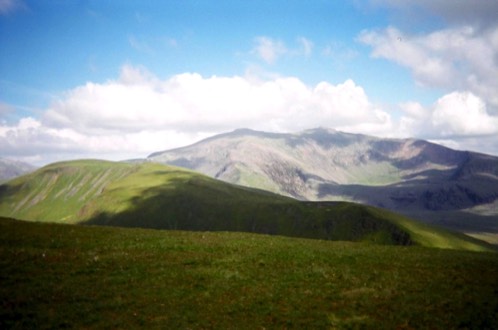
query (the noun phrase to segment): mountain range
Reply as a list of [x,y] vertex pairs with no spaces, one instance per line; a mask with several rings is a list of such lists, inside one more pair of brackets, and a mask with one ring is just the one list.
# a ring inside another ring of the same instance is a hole
[[[412,139],[387,139],[318,128],[292,134],[269,133],[243,129],[215,136],[186,147],[154,153],[143,162],[110,162],[89,160],[55,163],[0,185],[0,215],[29,220],[105,224],[173,229],[216,230],[236,230],[275,233],[281,231],[270,228],[280,221],[290,221],[281,213],[294,213],[294,219],[312,219],[317,211],[304,210],[313,205],[322,205],[316,209],[336,207],[338,202],[354,202],[384,208],[430,224],[434,224],[463,232],[492,243],[498,243],[498,157],[465,151],[453,150],[427,141]],[[19,172],[10,171],[11,175],[18,175],[24,171],[32,171],[32,167],[10,162]],[[319,233],[312,233],[308,237],[322,237],[324,228],[321,223]],[[300,235],[297,227],[284,233],[293,236]],[[206,177],[180,168],[202,173],[217,180],[207,181]],[[284,212],[281,206],[282,201],[290,207]],[[192,182],[203,182],[198,188]],[[265,225],[260,221],[266,221],[274,225]],[[223,181],[232,185],[222,186]],[[191,193],[199,188],[199,194]]]
[[[496,157],[455,151],[423,141],[382,139],[318,129],[296,134],[275,134],[241,130],[204,140],[192,146],[152,155],[148,160],[114,162],[90,159],[53,163],[0,184],[0,267],[2,271],[0,328],[135,328],[229,328],[243,323],[260,327],[335,328],[496,328],[498,299],[496,293],[497,247],[464,234],[414,220],[386,209],[350,202],[363,196],[390,201],[395,207],[435,214],[463,214],[478,209],[492,220],[496,175]],[[420,192],[443,191],[447,188],[465,187],[459,200],[449,194],[419,199]],[[157,163],[162,156],[162,161],[211,170],[214,178],[185,168]],[[400,194],[412,192],[414,198],[403,201]]]
[[487,233],[495,236],[498,232],[498,157],[466,151],[457,151],[423,140],[378,138],[366,135],[345,133],[325,128],[317,128],[294,134],[269,133],[245,129],[240,129],[203,140],[190,146],[154,153],[147,157],[149,161],[185,167],[227,182],[266,190],[302,200],[315,201],[346,200],[386,208],[427,222],[474,234]]
[[0,158],[0,183],[4,182],[16,177],[32,171],[36,168],[28,163],[2,158]]

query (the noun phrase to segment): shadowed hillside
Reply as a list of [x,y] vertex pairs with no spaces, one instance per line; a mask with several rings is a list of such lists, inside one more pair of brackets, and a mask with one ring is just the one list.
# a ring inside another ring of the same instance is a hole
[[[26,176],[18,178],[0,186],[0,215],[29,220],[164,229],[206,231],[239,231],[334,240],[369,241],[384,244],[408,245],[412,244],[459,249],[484,250],[489,248],[479,241],[422,225],[386,211],[345,202],[303,202],[264,191],[234,185],[217,180],[180,168],[151,163],[135,164],[86,160],[52,164]],[[423,239],[430,236],[438,239]]]
[[321,128],[304,131],[298,134],[281,134],[260,132],[244,129],[212,137],[187,147],[154,153],[147,159],[157,162],[185,167],[228,182],[259,188],[300,199],[317,201],[334,200],[353,201],[390,209],[424,221],[472,232],[498,233],[498,157],[453,150],[426,141],[409,139],[382,139],[364,135],[344,133]]

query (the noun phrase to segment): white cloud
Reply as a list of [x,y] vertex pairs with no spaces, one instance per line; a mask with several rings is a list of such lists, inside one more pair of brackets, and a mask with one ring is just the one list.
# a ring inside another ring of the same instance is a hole
[[340,43],[336,42],[331,42],[322,49],[322,55],[327,57],[332,58],[336,61],[344,62],[348,62],[358,56],[358,52]]
[[498,134],[498,117],[492,117],[487,113],[486,106],[482,100],[471,93],[467,92],[462,93],[454,92],[444,96],[437,101],[432,116],[432,124],[436,130],[440,132],[441,136],[483,135]]
[[360,41],[372,47],[372,56],[378,58],[385,58],[410,69],[416,81],[423,86],[444,88],[450,90],[467,90],[480,97],[491,107],[490,111],[498,113],[498,60],[498,27],[491,28],[484,30],[479,30],[472,26],[461,26],[463,27],[450,28],[420,35],[408,35],[393,27],[380,31],[363,31],[359,37]]
[[120,160],[146,156],[149,153],[192,143],[208,136],[208,134],[196,133],[185,133],[168,130],[156,131],[146,130],[128,133],[110,132],[104,132],[100,134],[84,134],[70,127],[56,128],[44,126],[40,121],[30,117],[22,118],[16,125],[0,125],[0,156],[7,157],[31,162],[36,165],[40,165],[59,160],[79,158],[100,158],[116,160]]
[[412,118],[416,120],[424,120],[430,115],[428,111],[420,104],[416,102],[407,102],[405,103],[400,105],[401,108],[405,114]]
[[4,156],[36,159],[39,164],[65,158],[82,158],[93,157],[111,159],[121,159],[143,157],[152,152],[187,145],[209,136],[243,127],[267,131],[290,132],[321,126],[352,132],[383,136],[428,138],[458,145],[462,148],[479,146],[475,143],[476,135],[493,142],[487,146],[497,146],[498,117],[490,114],[484,101],[478,96],[470,92],[453,92],[442,97],[430,107],[424,107],[416,102],[408,102],[400,106],[403,111],[401,118],[394,117],[371,102],[362,87],[351,80],[335,85],[323,81],[310,87],[297,78],[272,76],[268,77],[204,77],[195,73],[178,74],[162,81],[144,68],[124,65],[119,78],[102,84],[88,83],[68,91],[47,109],[40,118],[24,118],[14,124],[0,123],[0,154]]
[[274,40],[271,38],[263,36],[255,38],[255,46],[252,51],[256,55],[267,63],[272,64],[281,56],[288,52],[283,42],[278,40]]
[[405,135],[412,136],[420,136],[435,139],[464,139],[478,136],[483,137],[490,136],[495,137],[498,133],[498,117],[488,113],[486,105],[483,100],[470,92],[453,92],[443,96],[436,101],[433,106],[429,108],[425,108],[418,103],[412,102],[401,105],[404,115],[400,120],[400,126],[401,130]]
[[[406,32],[392,26],[384,29],[363,31],[357,38],[360,42],[372,47],[371,57],[386,59],[410,70],[416,83],[427,88],[437,88],[447,92],[431,106],[425,107],[416,102],[407,102],[400,105],[403,115],[397,121],[397,134],[404,137],[413,136],[429,139],[454,147],[498,154],[498,96],[496,92],[498,88],[498,2],[485,0],[468,1],[462,0],[449,1],[439,0],[371,0],[370,3],[394,9],[398,16],[429,20],[438,17],[451,24],[447,28],[415,34]],[[407,24],[406,29],[412,28]]]
[[243,127],[272,131],[296,131],[312,127],[325,126],[374,133],[391,125],[390,115],[372,105],[362,88],[350,80],[338,85],[322,82],[314,86],[307,86],[301,80],[291,77],[278,77],[259,79],[240,77],[204,77],[194,73],[179,74],[165,80],[159,79],[144,69],[125,65],[118,79],[101,84],[89,83],[66,92],[64,96],[52,104],[39,119],[26,118],[13,125],[0,126],[1,154],[27,155],[34,150],[46,155],[45,162],[52,155],[59,153],[91,154],[113,159],[145,156],[150,152],[189,144],[207,136]]
[[[46,112],[43,120],[46,125],[57,127],[71,127],[81,132],[122,131],[132,132],[148,129],[158,130],[165,129],[188,131],[198,131],[201,126],[203,131],[217,131],[246,126],[263,128],[270,122],[281,123],[281,130],[299,129],[329,121],[331,126],[354,124],[357,120],[378,122],[379,118],[374,112],[375,108],[370,103],[363,89],[350,80],[338,85],[322,82],[311,88],[297,78],[289,77],[279,77],[263,80],[247,79],[243,77],[212,77],[206,78],[194,73],[179,74],[162,81],[145,71],[131,66],[124,66],[119,80],[100,84],[89,83],[67,92],[65,98],[55,103]],[[308,125],[298,121],[295,116],[301,117]]]
[[254,55],[268,64],[273,64],[283,57],[290,57],[294,58],[299,57],[303,57],[307,58],[312,55],[314,47],[313,41],[303,36],[297,37],[294,44],[289,48],[283,41],[274,39],[266,36],[261,36],[254,39],[254,46],[250,53]]

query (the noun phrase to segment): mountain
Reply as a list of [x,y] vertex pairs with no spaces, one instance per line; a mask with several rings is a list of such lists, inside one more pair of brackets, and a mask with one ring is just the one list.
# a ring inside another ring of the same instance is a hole
[[295,134],[268,133],[242,129],[215,136],[186,147],[154,153],[147,158],[151,161],[185,167],[224,181],[262,189],[303,200],[317,201],[342,200],[358,202],[389,209],[425,221],[468,232],[498,233],[498,157],[465,151],[456,151],[427,141],[411,139],[388,139],[340,132],[323,128],[318,128]]
[[0,183],[32,171],[36,168],[29,164],[23,162],[0,158]]
[[367,241],[385,244],[408,245],[414,244],[428,246],[476,250],[488,250],[488,246],[470,238],[421,224],[385,210],[344,202],[303,202],[261,190],[233,185],[184,169],[153,163],[133,164],[91,160],[83,160],[52,164],[0,186],[0,216],[27,220],[72,223],[179,230],[208,231],[236,231],[335,240]]

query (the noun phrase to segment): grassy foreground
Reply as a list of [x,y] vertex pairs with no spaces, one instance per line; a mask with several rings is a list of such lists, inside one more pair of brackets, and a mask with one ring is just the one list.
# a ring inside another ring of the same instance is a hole
[[168,328],[175,329],[198,328],[358,328],[405,329],[416,328],[449,329],[459,328],[490,329],[498,327],[498,255],[493,253],[422,248],[385,246],[363,243],[335,242],[241,233],[167,231],[34,223],[0,218],[0,328],[36,329],[73,327],[82,328]]

